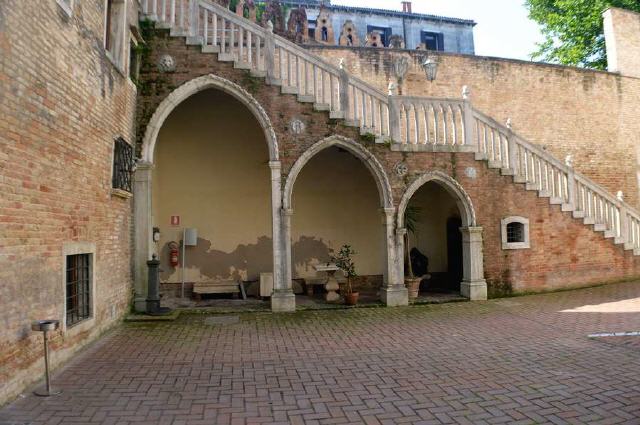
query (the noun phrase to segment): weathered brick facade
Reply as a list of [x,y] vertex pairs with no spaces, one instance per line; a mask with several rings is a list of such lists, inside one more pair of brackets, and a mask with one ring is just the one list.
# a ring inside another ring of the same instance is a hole
[[[135,85],[107,59],[103,46],[105,10],[103,0],[77,1],[70,17],[54,0],[40,1],[7,0],[0,3],[0,282],[0,403],[42,376],[42,335],[31,331],[30,322],[37,319],[63,319],[65,306],[63,246],[76,242],[94,244],[95,308],[94,319],[53,335],[53,365],[59,364],[118,320],[127,309],[131,295],[131,199],[111,195],[112,161],[114,138],[120,136],[129,142],[134,142]],[[132,22],[138,21],[135,13]]]
[[[274,127],[279,144],[284,180],[293,164],[311,145],[328,136],[339,135],[355,140],[370,150],[383,165],[392,185],[395,206],[397,206],[408,185],[424,172],[436,170],[443,171],[458,181],[470,196],[477,214],[478,225],[484,227],[484,252],[485,274],[490,294],[548,290],[630,278],[640,276],[640,260],[583,224],[568,212],[562,212],[559,205],[549,205],[548,199],[538,197],[535,192],[525,191],[523,184],[514,184],[512,176],[502,176],[498,170],[488,168],[486,162],[476,161],[472,153],[410,153],[392,152],[388,146],[373,143],[353,128],[344,126],[339,120],[331,120],[328,113],[314,111],[311,104],[300,103],[294,95],[280,94],[280,87],[266,85],[260,80],[249,76],[246,71],[235,69],[230,62],[218,62],[215,55],[202,54],[199,46],[187,46],[184,38],[169,37],[168,31],[156,30],[147,33],[150,50],[143,68],[143,87],[139,99],[138,137],[142,138],[150,116],[163,99],[177,87],[200,76],[215,74],[242,86],[264,107]],[[520,251],[506,251],[501,248],[500,222],[502,218],[516,215],[526,216],[530,218],[531,249]],[[155,66],[160,56],[169,53],[177,62],[175,73],[160,73]],[[293,136],[288,127],[292,117],[302,118],[307,130],[303,134]],[[408,175],[400,178],[394,171],[394,165],[403,160],[410,166]]]
[[640,143],[640,120],[633,118],[640,100],[640,80],[604,72],[514,60],[450,54],[438,54],[439,65],[437,79],[429,84],[419,63],[425,52],[394,51],[387,49],[323,47],[309,49],[336,66],[342,57],[349,71],[385,91],[390,81],[396,81],[392,66],[398,58],[405,57],[409,59],[409,70],[400,89],[404,95],[460,99],[463,85],[470,87],[473,106],[502,123],[511,118],[514,131],[531,142],[543,146],[560,159],[571,154],[577,170],[590,177],[613,193],[623,191],[628,202],[639,207],[638,168],[638,147]]

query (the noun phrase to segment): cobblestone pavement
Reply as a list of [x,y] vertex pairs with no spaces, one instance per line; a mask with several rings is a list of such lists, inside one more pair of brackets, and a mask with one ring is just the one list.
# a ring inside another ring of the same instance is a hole
[[511,423],[640,423],[640,336],[589,338],[594,333],[640,331],[640,283],[625,283],[583,290],[472,303],[462,303],[390,309],[377,308],[308,312],[275,316],[268,313],[243,314],[237,320],[208,316],[184,316],[172,323],[123,324],[55,375],[54,382],[65,392],[59,398],[43,399],[28,395],[0,411],[0,423],[32,424],[85,423],[120,424],[280,424]]

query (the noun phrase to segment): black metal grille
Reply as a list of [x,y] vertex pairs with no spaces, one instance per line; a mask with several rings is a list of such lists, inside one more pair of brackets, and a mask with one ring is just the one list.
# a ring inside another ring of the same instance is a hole
[[90,286],[91,278],[91,266],[90,262],[91,258],[91,254],[81,254],[67,256],[66,265],[66,325],[70,326],[90,317],[91,315],[91,290]]
[[114,159],[112,184],[113,188],[124,190],[128,192],[132,192],[132,176],[134,160],[133,157],[133,149],[131,145],[127,143],[123,138],[117,138],[114,143]]
[[517,243],[524,242],[524,224],[517,222],[507,223],[507,243]]

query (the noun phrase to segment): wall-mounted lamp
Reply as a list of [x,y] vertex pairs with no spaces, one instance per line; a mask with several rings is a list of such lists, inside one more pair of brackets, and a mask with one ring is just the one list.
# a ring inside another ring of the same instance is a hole
[[435,58],[431,56],[427,56],[422,62],[421,66],[425,72],[427,80],[431,82],[435,80],[437,76],[438,66],[438,62]]
[[153,241],[155,242],[159,242],[161,236],[159,227],[153,227]]

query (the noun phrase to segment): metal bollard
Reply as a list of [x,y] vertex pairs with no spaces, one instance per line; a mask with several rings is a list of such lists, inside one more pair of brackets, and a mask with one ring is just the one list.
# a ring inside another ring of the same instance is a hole
[[146,300],[146,313],[150,315],[165,315],[171,312],[170,308],[160,306],[159,283],[159,268],[160,262],[154,253],[151,260],[147,261],[148,269],[148,292]]
[[53,391],[52,389],[50,377],[49,354],[48,343],[48,332],[57,330],[59,327],[59,320],[40,320],[32,322],[31,327],[33,331],[38,331],[43,332],[44,340],[44,349],[45,371],[46,386],[44,392],[38,391],[34,391],[34,394],[38,396],[47,397],[61,394],[62,391]]

